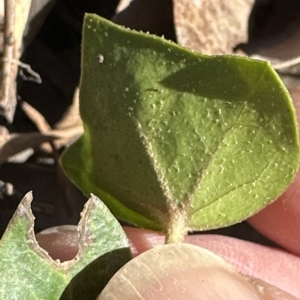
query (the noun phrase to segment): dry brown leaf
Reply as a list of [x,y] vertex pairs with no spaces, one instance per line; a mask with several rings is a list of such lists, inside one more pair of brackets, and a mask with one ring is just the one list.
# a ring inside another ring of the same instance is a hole
[[31,148],[35,148],[42,143],[49,142],[53,141],[56,138],[52,135],[47,135],[37,132],[33,132],[35,133],[31,133],[13,134],[4,136],[4,135],[1,136],[0,147],[0,165],[6,161],[11,157],[27,149]]
[[1,0],[0,3],[0,25],[1,23],[0,30],[0,53],[3,53],[4,45],[4,36],[3,31],[4,27],[3,29],[4,19],[4,0]]
[[248,31],[248,20],[255,0],[237,0],[233,1],[213,0],[173,0],[174,10],[174,22],[178,43],[193,50],[210,55],[233,53],[233,49],[240,43],[245,43],[248,38],[247,29]]
[[54,130],[52,132],[59,138],[55,141],[55,145],[59,148],[69,144],[79,137],[83,132],[83,128],[82,121],[80,116],[79,107],[79,90],[80,89],[76,88],[73,98],[72,104],[60,122],[56,125]]
[[[43,149],[49,152],[53,152],[53,145],[55,149],[57,149],[70,143],[77,138],[83,133],[83,128],[81,119],[79,113],[79,92],[77,88],[74,94],[73,102],[65,116],[58,125],[56,129],[52,130],[44,117],[33,107],[23,100],[21,104],[23,110],[26,114],[35,124],[40,131],[40,132],[25,133],[19,134],[18,133],[10,134],[5,127],[0,127],[0,164],[5,162],[15,155],[27,149],[34,149],[43,144]],[[33,153],[29,153],[27,156],[31,155]],[[27,158],[25,154],[24,161]],[[52,144],[52,147],[49,145]]]
[[120,0],[118,5],[116,9],[116,14],[117,14],[127,8],[130,4],[132,0]]
[[[57,140],[59,145],[65,145],[80,135],[83,131],[82,127],[77,126],[72,128],[56,130],[51,131],[48,133],[33,132],[27,133],[13,133],[15,134],[4,133],[1,129],[0,140],[0,164],[2,164],[8,160],[13,156],[22,152],[28,149],[34,149],[38,147],[42,144],[47,143],[45,146],[55,142]],[[24,153],[24,157],[20,157],[17,159],[19,162],[24,161],[31,155],[33,151]],[[53,151],[51,147],[45,147],[47,152]],[[5,127],[1,127],[2,130]]]
[[165,1],[157,0],[121,0],[116,10],[117,14],[114,16],[113,21],[118,24],[123,25],[132,29],[139,30],[150,33],[160,35],[158,36],[164,35],[168,39],[174,39],[173,17],[172,10],[172,0],[163,0]]
[[58,149],[71,143],[80,136],[83,132],[83,127],[82,122],[79,111],[79,90],[77,87],[74,94],[72,103],[68,110],[60,122],[55,126],[57,128],[52,129],[46,120],[41,113],[29,104],[23,100],[21,105],[23,110],[26,114],[33,122],[39,130],[44,136],[50,136],[55,137],[55,140],[52,140],[52,148],[49,143],[42,145],[43,150],[47,152],[52,152],[53,146]]
[[4,5],[5,16],[4,21],[4,51],[2,61],[1,95],[0,96],[0,106],[2,110],[2,114],[11,122],[13,118],[16,104],[16,82],[15,82],[17,75],[19,58],[20,58],[22,50],[22,44],[23,32],[25,28],[28,17],[31,4],[31,0],[5,0]]
[[[300,75],[300,21],[299,16],[300,4],[300,0],[291,0],[287,2],[279,0],[269,0],[267,4],[269,6],[261,7],[257,14],[262,21],[254,23],[251,32],[250,30],[249,42],[240,48],[251,57],[270,61],[275,69],[283,75]],[[290,88],[294,88],[299,86],[299,81],[298,76],[284,76],[282,78],[285,84]],[[259,18],[253,17],[254,21]]]
[[29,118],[36,126],[41,133],[48,133],[51,131],[51,127],[43,116],[43,115],[38,112],[35,108],[25,101],[22,101],[21,103],[21,107],[22,109]]
[[25,29],[23,33],[23,48],[26,48],[33,40],[38,33],[50,11],[52,10],[57,0],[32,0],[31,4],[27,23]]
[[72,103],[68,110],[60,121],[56,124],[55,128],[58,129],[69,128],[73,126],[81,125],[82,127],[82,121],[80,117],[79,106],[79,88],[76,88],[74,93]]

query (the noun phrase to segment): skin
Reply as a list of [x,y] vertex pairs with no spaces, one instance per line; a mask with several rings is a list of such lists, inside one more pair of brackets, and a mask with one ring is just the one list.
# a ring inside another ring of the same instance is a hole
[[[232,264],[237,270],[246,276],[242,279],[237,281],[235,276],[226,273],[219,273],[217,280],[218,285],[207,286],[199,292],[199,278],[208,271],[201,269],[185,274],[184,279],[187,283],[189,293],[185,299],[222,299],[219,294],[221,286],[225,286],[230,295],[226,295],[226,299],[234,299],[243,289],[244,300],[257,299],[300,299],[300,241],[299,237],[300,227],[300,208],[298,201],[300,194],[300,171],[291,186],[276,201],[248,220],[250,224],[263,234],[283,247],[287,251],[275,249],[228,237],[213,235],[195,235],[186,237],[185,242],[200,246],[216,253]],[[45,248],[54,259],[68,260],[73,258],[78,250],[78,242],[76,226],[63,226],[37,234],[37,240],[41,247]],[[136,256],[157,245],[164,243],[164,236],[160,233],[135,228],[123,227],[130,241],[133,256]],[[291,93],[299,119],[300,113],[300,94],[298,90],[290,90]],[[180,279],[181,272],[178,268],[179,261],[174,260],[174,271]],[[171,287],[168,291],[168,298],[173,299],[179,299]],[[168,277],[162,279],[168,286]],[[146,297],[142,299],[152,299]]]
[[[189,293],[185,295],[184,299],[200,299],[198,279],[214,276],[217,285],[206,282],[201,291],[201,296],[205,299],[223,299],[220,295],[220,286],[225,286],[230,295],[226,294],[225,299],[237,299],[234,297],[242,292],[245,300],[260,299],[283,299],[290,300],[300,299],[300,289],[299,285],[300,271],[300,258],[285,252],[229,237],[214,235],[195,235],[186,237],[185,242],[199,246],[210,250],[219,255],[229,262],[239,271],[243,274],[248,275],[243,278],[237,273],[233,275],[226,272],[216,270],[212,273],[208,274],[206,268],[200,268],[184,274],[184,279],[190,288]],[[78,234],[76,226],[60,226],[40,232],[36,237],[40,246],[47,250],[52,258],[63,261],[73,259],[78,250]],[[164,235],[160,233],[136,228],[123,227],[129,239],[133,255],[136,256],[158,245],[164,244]],[[176,277],[183,280],[180,269],[180,260],[178,257],[178,262],[174,258],[173,265],[169,271],[173,276],[164,276],[160,279],[169,288],[168,295],[171,299],[177,299],[176,292],[169,282],[170,278]],[[159,268],[156,274],[161,275]],[[151,298],[143,297],[143,299],[153,299]],[[150,260],[149,265],[153,264]],[[135,300],[132,296],[130,299]]]
[[[300,208],[299,204],[300,190],[300,169],[294,181],[291,185],[276,201],[254,216],[249,219],[249,223],[264,235],[273,240],[289,251],[300,256],[300,239],[298,239],[300,226]],[[290,91],[298,117],[298,122],[300,125],[300,89],[294,89]]]

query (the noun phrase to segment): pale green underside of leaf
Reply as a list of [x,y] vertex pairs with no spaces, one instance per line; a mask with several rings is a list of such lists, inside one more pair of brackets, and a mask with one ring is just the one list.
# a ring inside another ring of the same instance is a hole
[[171,211],[176,207],[186,210],[188,215],[188,228],[193,229],[204,229],[224,226],[243,220],[266,205],[282,192],[291,181],[298,167],[299,149],[295,113],[291,100],[279,77],[267,62],[232,56],[209,57],[192,52],[161,38],[125,29],[93,15],[87,15],[84,24],[82,56],[82,71],[80,95],[80,109],[85,129],[84,135],[68,149],[62,158],[63,167],[70,178],[86,193],[92,192],[99,196],[118,217],[141,226],[167,229]]
[[[85,207],[79,226],[81,234],[81,243],[80,252],[74,260],[62,263],[52,260],[46,252],[39,247],[35,239],[33,228],[33,217],[30,206],[33,196],[29,193],[24,198],[19,205],[0,242],[0,299],[10,300],[14,299],[18,300],[22,299],[31,300],[36,299],[40,300],[73,299],[94,299],[116,271],[130,259],[130,253],[127,239],[121,227],[102,202],[93,195]],[[80,278],[81,283],[77,284]],[[97,265],[98,269],[93,266]]]

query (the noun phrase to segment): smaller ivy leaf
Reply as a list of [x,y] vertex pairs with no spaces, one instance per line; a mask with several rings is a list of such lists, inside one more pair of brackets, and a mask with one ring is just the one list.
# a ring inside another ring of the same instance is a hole
[[100,197],[115,215],[136,225],[156,229],[164,229],[170,235],[177,236],[174,240],[180,239],[186,230],[201,230],[229,225],[244,220],[271,202],[284,190],[294,177],[299,165],[299,145],[295,111],[288,93],[278,76],[269,63],[236,56],[206,56],[193,52],[158,37],[129,30],[94,15],[87,14],[84,21],[82,56],[82,71],[80,89],[80,111],[85,131],[83,136],[66,150],[62,158],[62,165],[69,177],[86,193],[92,192]]
[[[73,260],[62,262],[52,260],[46,251],[40,247],[36,241],[33,228],[34,224],[34,217],[31,211],[30,204],[32,200],[32,194],[28,193],[21,201],[4,234],[0,242],[0,299],[43,299],[47,300],[64,299],[94,299],[104,287],[115,272],[131,258],[128,241],[120,225],[100,200],[93,195],[86,205],[85,205],[79,225],[80,241],[80,249],[78,254]],[[85,283],[74,286],[79,281],[83,281]]]

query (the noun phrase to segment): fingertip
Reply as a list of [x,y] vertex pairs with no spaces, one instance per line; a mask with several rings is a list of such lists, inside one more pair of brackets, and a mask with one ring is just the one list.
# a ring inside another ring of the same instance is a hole
[[300,207],[299,203],[300,193],[300,173],[299,171],[295,179],[286,191],[274,202],[255,215],[248,219],[248,222],[258,231],[270,239],[274,241],[286,249],[295,254],[300,255]]
[[42,231],[36,235],[36,239],[40,247],[46,250],[53,260],[59,259],[61,262],[71,260],[77,255],[79,248],[78,235],[77,226],[73,225],[64,225],[52,227]]

